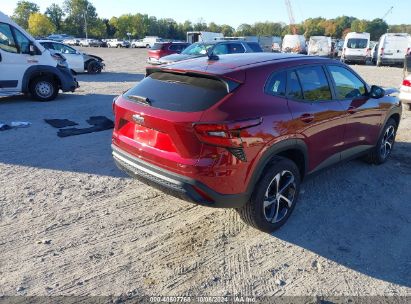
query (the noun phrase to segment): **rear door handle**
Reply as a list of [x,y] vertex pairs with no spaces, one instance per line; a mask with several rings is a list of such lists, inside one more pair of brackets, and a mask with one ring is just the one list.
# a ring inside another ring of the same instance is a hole
[[309,123],[313,121],[314,119],[314,115],[306,113],[307,114],[304,114],[300,116],[300,120],[306,123]]

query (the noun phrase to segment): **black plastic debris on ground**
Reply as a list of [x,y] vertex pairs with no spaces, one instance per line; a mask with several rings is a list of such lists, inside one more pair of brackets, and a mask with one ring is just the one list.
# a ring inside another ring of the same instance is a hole
[[67,119],[44,119],[46,123],[47,123],[53,127],[56,128],[62,128],[74,126],[79,125],[75,122],[71,121]]
[[66,137],[97,132],[108,130],[114,128],[114,124],[113,121],[103,116],[97,116],[93,117],[90,117],[87,121],[87,123],[94,126],[87,128],[72,128],[60,129],[57,134],[60,137]]
[[6,124],[0,124],[0,131],[4,131],[12,129],[12,127]]

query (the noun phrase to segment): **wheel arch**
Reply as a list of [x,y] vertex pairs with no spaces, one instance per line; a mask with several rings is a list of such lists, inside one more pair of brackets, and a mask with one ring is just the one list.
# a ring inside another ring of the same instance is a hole
[[29,68],[28,68],[25,73],[22,80],[22,92],[24,93],[28,93],[29,91],[29,86],[31,81],[37,77],[46,76],[51,76],[58,83],[59,89],[61,86],[61,80],[56,70],[57,69],[56,67],[48,66],[33,66]]
[[274,161],[276,157],[283,157],[288,159],[294,162],[297,166],[300,172],[301,180],[302,180],[308,171],[308,149],[306,143],[301,139],[288,139],[279,142],[275,144],[268,148],[259,161],[254,171],[254,173],[249,184],[247,192],[251,194],[253,191],[255,186],[270,164]]

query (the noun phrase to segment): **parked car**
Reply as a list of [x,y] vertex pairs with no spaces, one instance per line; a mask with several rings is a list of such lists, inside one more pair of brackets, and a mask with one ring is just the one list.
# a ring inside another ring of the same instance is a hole
[[151,48],[157,43],[163,42],[163,39],[159,37],[155,36],[147,36],[142,40],[142,44],[145,45],[146,48]]
[[392,64],[393,65],[398,64],[403,65],[405,56],[409,51],[411,47],[411,36],[406,33],[389,33],[382,35],[379,41],[377,51],[376,66],[388,65]]
[[191,45],[182,51],[181,54],[176,54],[165,56],[159,59],[159,64],[166,64],[179,61],[200,57],[206,57],[208,51],[216,55],[243,53],[264,52],[261,48],[258,43],[253,42],[237,41],[214,41],[207,43],[195,43]]
[[71,39],[75,38],[71,36],[66,34],[53,34],[48,36],[47,35],[46,39],[61,42],[64,40]]
[[[70,39],[66,39],[61,42],[65,44],[67,45],[74,46],[79,46],[80,44],[81,39],[76,38],[72,38]],[[46,39],[36,39],[39,40],[48,40]]]
[[411,110],[411,74],[409,74],[403,81],[400,89],[400,93],[399,97],[402,102],[408,106],[409,110]]
[[79,43],[79,46],[84,47],[102,47],[103,42],[97,39],[81,39]]
[[147,46],[143,40],[144,39],[141,39],[137,40],[132,40],[131,43],[131,48],[146,48]]
[[351,32],[346,35],[344,42],[343,51],[341,58],[341,61],[347,63],[353,62],[365,64],[371,59],[370,37],[370,33],[363,33]]
[[304,35],[285,35],[283,40],[282,47],[282,52],[285,53],[306,54],[307,54],[307,46],[306,41]]
[[62,55],[66,58],[69,68],[73,71],[77,73],[82,73],[86,72],[90,74],[94,74],[101,73],[105,66],[103,62],[103,59],[97,56],[84,53],[80,52],[73,48],[65,44],[49,40],[40,40],[39,43],[44,47],[49,50],[53,53],[57,53]]
[[250,54],[223,55],[218,58],[199,58],[164,66],[149,67],[143,80],[134,87],[114,100],[115,126],[112,139],[113,157],[119,168],[145,182],[189,200],[208,207],[236,208],[245,221],[261,230],[271,232],[284,224],[292,213],[297,202],[301,182],[305,177],[337,162],[365,155],[370,163],[379,164],[386,162],[390,157],[401,115],[401,104],[398,98],[390,95],[395,90],[385,90],[380,87],[368,85],[356,72],[341,62],[326,58],[284,54],[258,53]]
[[308,55],[314,56],[333,57],[333,51],[332,42],[330,37],[322,36],[311,36],[309,41],[308,50]]
[[107,43],[107,47],[110,48],[129,48],[130,46],[130,42],[125,40],[114,39],[110,39],[106,41]]
[[73,92],[78,88],[78,83],[68,68],[65,58],[57,54],[52,54],[47,50],[25,31],[7,16],[0,11],[0,96],[7,96],[16,95],[22,93],[30,93],[33,98],[40,101],[51,101],[57,97],[59,90],[66,92],[70,91]]
[[159,59],[165,56],[173,54],[179,54],[186,48],[191,44],[186,43],[176,42],[165,42],[163,43],[156,43],[148,52],[148,58],[147,62],[150,64],[160,64]]

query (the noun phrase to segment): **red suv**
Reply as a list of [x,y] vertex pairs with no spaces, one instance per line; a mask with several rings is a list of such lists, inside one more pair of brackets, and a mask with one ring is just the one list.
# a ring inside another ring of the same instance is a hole
[[149,49],[147,62],[150,64],[160,64],[159,59],[165,56],[173,54],[179,54],[186,48],[190,45],[189,43],[179,42],[164,42],[162,43],[155,43],[151,49]]
[[150,67],[144,80],[114,101],[115,125],[112,142],[114,160],[122,170],[150,184],[205,206],[237,208],[244,220],[259,229],[270,232],[285,224],[296,204],[301,182],[304,177],[338,162],[364,155],[369,162],[382,165],[389,157],[393,147],[402,109],[399,99],[390,95],[393,91],[369,85],[347,65],[330,59],[297,55],[256,53],[195,59],[161,67]]

